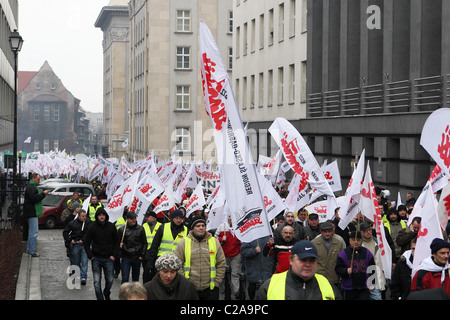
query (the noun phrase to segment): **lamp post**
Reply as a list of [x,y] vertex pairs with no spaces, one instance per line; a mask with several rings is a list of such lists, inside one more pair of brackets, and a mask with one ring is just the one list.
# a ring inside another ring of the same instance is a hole
[[18,110],[17,99],[17,93],[18,71],[17,58],[23,44],[23,40],[19,33],[18,33],[16,29],[9,35],[9,40],[11,49],[14,54],[14,61],[15,65],[14,72],[14,130],[13,153],[13,189],[14,187],[13,196],[13,200],[14,212],[16,215],[16,219],[18,216],[18,197],[19,185],[17,177],[17,131],[18,123],[17,114]]

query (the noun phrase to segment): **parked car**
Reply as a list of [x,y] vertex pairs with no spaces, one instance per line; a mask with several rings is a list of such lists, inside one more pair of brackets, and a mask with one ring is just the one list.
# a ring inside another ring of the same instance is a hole
[[[44,198],[42,202],[43,206],[43,216],[38,219],[39,225],[44,227],[50,229],[63,225],[63,221],[61,221],[61,215],[64,210],[66,206],[67,201],[72,198],[74,192],[56,192],[54,193],[50,193]],[[84,200],[85,197],[79,197]]]
[[82,198],[86,198],[90,195],[92,195],[96,194],[92,185],[87,184],[71,183],[55,182],[51,182],[53,183],[48,183],[41,185],[37,187],[42,190],[40,191],[49,190],[49,193],[65,192],[69,192],[73,194],[74,192],[78,192]]

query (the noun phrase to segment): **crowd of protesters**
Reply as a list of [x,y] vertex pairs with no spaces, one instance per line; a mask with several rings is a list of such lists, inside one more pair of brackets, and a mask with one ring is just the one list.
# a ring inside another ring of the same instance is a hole
[[[63,215],[64,227],[63,235],[71,265],[80,267],[81,284],[86,284],[87,279],[88,261],[91,261],[95,293],[98,300],[111,299],[111,288],[115,279],[121,276],[120,299],[161,299],[194,300],[241,299],[245,300],[288,299],[403,300],[425,292],[439,299],[450,297],[450,272],[447,272],[450,246],[446,230],[443,230],[444,239],[435,239],[430,247],[430,257],[419,271],[412,277],[412,260],[421,222],[419,216],[408,226],[407,222],[415,203],[414,195],[408,193],[406,203],[396,207],[392,205],[380,188],[376,188],[379,206],[383,219],[386,237],[392,252],[392,276],[390,280],[384,276],[379,249],[373,223],[360,213],[344,230],[339,227],[339,207],[335,212],[334,219],[321,222],[317,213],[302,209],[297,212],[282,212],[272,221],[273,235],[260,238],[244,244],[233,233],[231,218],[216,229],[207,230],[209,210],[207,206],[186,218],[185,205],[193,192],[188,187],[182,201],[169,210],[157,213],[153,211],[158,198],[149,206],[143,221],[137,221],[137,214],[125,208],[122,218],[111,222],[103,204],[107,201],[106,186],[96,181],[82,181],[93,184],[96,192],[92,197],[87,211],[82,209],[82,200],[75,195],[69,202]],[[34,218],[44,195],[35,188],[41,177],[35,175],[26,190],[25,197],[28,218]],[[33,232],[29,246],[31,255],[36,256]],[[286,184],[282,189],[276,189],[284,199],[288,193]],[[372,282],[367,280],[373,275],[377,279]],[[102,288],[102,273],[105,281]]]

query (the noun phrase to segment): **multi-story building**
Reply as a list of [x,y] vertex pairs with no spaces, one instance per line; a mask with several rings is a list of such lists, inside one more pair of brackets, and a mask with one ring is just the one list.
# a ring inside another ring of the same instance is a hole
[[128,0],[111,0],[108,5],[102,9],[94,25],[103,31],[103,59],[104,63],[103,74],[103,128],[102,149],[100,153],[106,158],[112,157],[120,159],[126,153],[126,149],[122,147],[123,142],[128,138],[129,128],[129,57],[130,53],[129,42],[129,19]]
[[271,123],[278,117],[282,117],[288,120],[297,120],[306,116],[306,63],[307,59],[306,0],[235,0],[233,10],[233,58],[229,60],[233,65],[233,76],[232,85],[243,123],[249,123],[248,130],[253,158],[256,162],[259,155],[272,156],[277,152],[278,148],[274,141],[270,139],[270,135],[267,130]]
[[8,1],[0,1],[0,150],[9,149],[13,150],[14,130],[14,94],[15,80],[14,68],[15,64],[14,59],[14,55],[10,48],[9,39],[10,34],[14,29],[18,29],[18,0],[12,0]]
[[102,139],[103,133],[103,112],[86,112],[86,117],[89,121],[88,139],[87,152],[94,155],[101,154]]
[[[19,72],[18,79],[18,149],[27,152],[34,152],[38,151],[42,153],[57,149],[64,150],[68,153],[76,154],[85,152],[84,145],[86,141],[89,122],[85,117],[85,112],[80,105],[80,100],[75,97],[63,84],[54,72],[46,60],[38,72]],[[31,142],[24,142],[30,137]]]
[[130,58],[129,62],[130,78],[130,130],[128,152],[129,156],[135,152],[138,158],[146,157],[153,149],[157,157],[166,158],[175,155],[188,159],[207,159],[214,155],[214,142],[211,130],[211,122],[205,112],[201,80],[199,48],[199,21],[203,20],[214,35],[223,59],[227,62],[232,46],[232,30],[229,25],[233,22],[232,9],[232,0],[160,0],[156,1],[132,0],[129,2],[130,18]]

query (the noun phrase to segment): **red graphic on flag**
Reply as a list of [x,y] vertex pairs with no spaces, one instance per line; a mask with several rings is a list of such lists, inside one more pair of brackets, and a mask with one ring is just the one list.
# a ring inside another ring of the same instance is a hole
[[450,168],[450,127],[448,124],[445,131],[442,135],[442,140],[440,145],[438,145],[438,150],[437,150],[439,154],[441,159],[444,161],[444,165],[448,168]]

